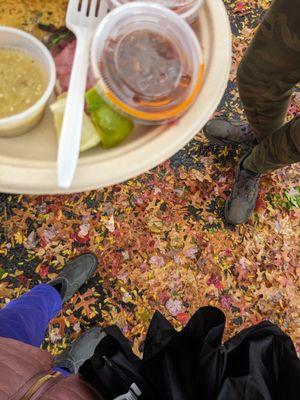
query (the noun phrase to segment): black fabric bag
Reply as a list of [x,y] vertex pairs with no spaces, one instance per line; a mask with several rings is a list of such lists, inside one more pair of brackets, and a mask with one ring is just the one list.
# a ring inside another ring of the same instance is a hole
[[[141,367],[142,362],[132,351],[129,341],[123,335],[119,328],[115,326],[104,328],[106,335],[98,345],[92,358],[85,362],[80,369],[80,374],[100,392],[104,396],[105,400],[122,399],[127,400],[133,400],[137,399],[146,400],[150,400],[158,398],[139,371]],[[119,396],[128,394],[128,397],[124,396],[119,399]]]
[[[297,357],[292,341],[275,325],[266,321],[244,330],[222,345],[222,339],[225,323],[225,317],[222,311],[213,307],[202,307],[191,319],[184,329],[178,333],[160,313],[156,312],[150,324],[145,343],[143,361],[134,355],[128,342],[117,327],[105,328],[107,336],[98,346],[93,357],[83,365],[80,371],[97,389],[101,391],[107,400],[113,400],[126,393],[118,399],[167,400],[300,400],[300,361]],[[133,383],[137,386],[131,387]]]

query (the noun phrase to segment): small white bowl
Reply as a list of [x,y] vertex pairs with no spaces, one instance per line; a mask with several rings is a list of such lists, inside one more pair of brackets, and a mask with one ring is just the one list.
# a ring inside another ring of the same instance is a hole
[[53,91],[56,80],[56,70],[54,61],[52,56],[48,49],[37,39],[33,36],[20,30],[8,27],[0,26],[0,48],[5,47],[19,49],[26,52],[37,61],[39,62],[45,74],[47,81],[46,89],[42,96],[36,103],[26,110],[22,112],[12,116],[4,118],[0,118],[0,137],[11,137],[20,135],[32,129],[41,119],[44,113],[48,101]]

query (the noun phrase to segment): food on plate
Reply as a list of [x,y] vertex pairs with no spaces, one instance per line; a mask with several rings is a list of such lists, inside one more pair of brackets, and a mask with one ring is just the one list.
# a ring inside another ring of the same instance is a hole
[[[100,128],[96,129],[88,115],[84,112],[82,131],[81,142],[80,147],[80,151],[83,152],[92,148],[96,146],[100,143]],[[55,103],[51,104],[50,108],[53,114],[56,131],[59,137],[61,131],[66,103],[66,94],[62,94],[64,95],[59,96]]]
[[8,26],[24,30],[32,34],[45,42],[48,40],[49,35],[49,31],[45,31],[41,26],[50,25],[58,29],[64,27],[65,23],[65,16],[68,0],[20,0],[0,0],[0,25]]
[[95,89],[91,89],[91,90],[87,92],[86,97],[87,111],[90,113],[92,121],[98,130],[101,138],[101,143],[102,147],[108,149],[116,146],[126,139],[130,133],[134,130],[134,125],[132,121],[119,113],[107,105],[101,98]]
[[[119,114],[108,106],[101,98],[95,89],[90,89],[86,94],[86,108],[87,112],[84,113],[80,150],[82,152],[86,151],[100,144],[104,148],[108,149],[116,146],[126,139],[129,134],[133,131],[134,125],[131,120]],[[59,136],[62,128],[64,113],[66,105],[66,99],[67,93],[64,93],[58,97],[55,103],[51,104],[50,108],[52,112],[57,135]]]
[[41,98],[46,88],[46,77],[40,64],[26,52],[19,49],[0,47],[0,118],[6,118],[20,113],[31,107],[33,105]]
[[52,52],[53,56],[54,56],[60,52],[69,42],[73,41],[75,37],[73,33],[67,28],[63,27],[58,29],[52,25],[46,25],[40,24],[39,27],[46,32],[49,32],[49,36],[45,41],[45,43],[48,48]]
[[[189,23],[193,23],[196,19],[198,15],[200,9],[203,3],[203,0],[151,0],[152,3],[156,3],[166,7],[174,12],[179,15]],[[107,0],[108,5],[109,9],[113,9],[122,5],[135,1],[140,1],[138,0]]]
[[132,2],[113,11],[100,23],[94,37],[92,47],[92,67],[96,88],[107,103],[125,115],[139,123],[148,125],[168,123],[177,119],[185,113],[197,98],[202,84],[204,69],[202,54],[197,37],[188,24],[181,18],[164,7],[151,3],[138,3]]
[[20,30],[10,27],[0,26],[0,137],[14,137],[25,133],[29,131],[37,125],[43,116],[49,99],[53,91],[56,78],[55,64],[52,56],[48,49],[37,39],[33,36]]
[[[134,129],[133,121],[147,125],[170,123],[183,115],[194,102],[201,88],[204,70],[201,50],[195,34],[182,18],[159,4],[129,2],[108,15],[98,28],[93,41],[91,56],[92,66],[87,83],[86,104],[82,134],[81,151],[87,150],[99,144],[105,148],[111,148],[122,142]],[[20,64],[20,68],[9,68],[9,57],[3,62],[4,52],[14,52],[0,47],[0,77],[8,75],[9,79],[0,79],[0,86],[0,117],[12,115],[32,106],[45,93],[46,79],[41,83],[42,69],[37,70],[38,64],[33,58],[29,63],[13,60],[11,65]],[[57,76],[57,95],[68,91],[76,44],[73,34],[64,27],[41,19],[39,14],[36,24],[41,31],[50,34],[44,38],[54,57]],[[66,101],[65,96],[60,96],[51,107],[57,132],[61,131]],[[193,1],[159,0],[174,11],[180,11],[188,4],[196,3]],[[10,89],[11,103],[6,97]],[[13,73],[21,80],[13,80]],[[18,51],[25,58],[25,53]]]
[[[57,75],[57,93],[60,94],[68,90],[74,57],[75,53],[76,45],[76,41],[72,40],[57,54],[54,57],[56,67]],[[94,85],[89,74],[87,82],[87,89],[91,88]]]
[[90,114],[97,110],[98,109],[105,103],[103,99],[100,96],[95,88],[93,88],[88,91],[87,91],[85,96],[86,106],[87,112]]

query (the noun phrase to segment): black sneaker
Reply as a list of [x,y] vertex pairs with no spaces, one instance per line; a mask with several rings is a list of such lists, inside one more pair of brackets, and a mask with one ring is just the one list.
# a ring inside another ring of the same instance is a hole
[[235,225],[245,223],[247,222],[251,214],[255,208],[259,190],[259,184],[261,176],[262,175],[243,169],[242,164],[249,154],[245,154],[240,160],[236,169],[235,179],[232,191],[226,203],[225,208],[225,218],[228,223]]
[[256,137],[250,125],[237,120],[229,121],[224,120],[220,119],[213,119],[207,123],[203,129],[204,134],[209,141],[216,144],[224,146],[231,145],[242,145],[245,149],[250,150],[258,144]]
[[66,265],[62,271],[57,278],[47,283],[52,286],[60,293],[63,303],[69,300],[78,290],[83,284],[93,276],[97,268],[98,264],[97,258],[94,254],[90,253],[86,253],[77,257]]
[[71,374],[77,374],[80,368],[86,360],[90,359],[94,354],[95,350],[97,346],[100,342],[107,334],[99,327],[95,327],[90,329],[83,334],[78,338],[64,351],[59,355],[54,358],[54,366],[60,368],[68,370]]

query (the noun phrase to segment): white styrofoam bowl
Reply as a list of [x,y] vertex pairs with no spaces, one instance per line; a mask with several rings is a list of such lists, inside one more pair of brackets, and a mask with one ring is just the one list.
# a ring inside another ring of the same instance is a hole
[[42,117],[46,107],[46,105],[54,89],[56,78],[56,73],[55,64],[52,55],[42,42],[31,35],[18,29],[8,27],[0,26],[0,47],[5,47],[19,49],[25,52],[36,60],[38,60],[45,74],[47,81],[46,88],[43,94],[39,100],[29,108],[18,114],[4,118],[0,118],[0,137],[8,137],[20,135],[35,127]]
[[[188,143],[199,131],[205,124],[215,110],[226,89],[231,63],[231,32],[228,17],[222,0],[206,0],[199,14],[199,20],[195,27],[203,48],[204,60],[206,69],[204,81],[199,97],[194,105],[180,120],[177,124],[158,127],[138,128],[121,146],[108,150],[96,148],[81,155],[72,187],[66,192],[77,192],[99,188],[122,182],[149,170],[169,158]],[[50,194],[67,193],[57,187],[56,164],[57,143],[51,114],[48,110],[40,125],[27,134],[16,138],[0,138],[0,191],[10,193],[37,194]]]

